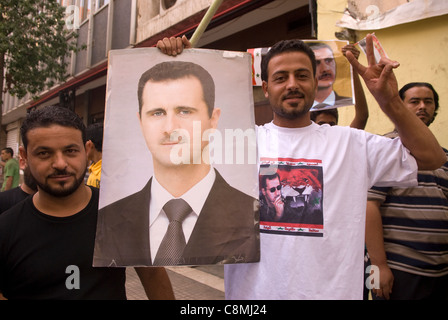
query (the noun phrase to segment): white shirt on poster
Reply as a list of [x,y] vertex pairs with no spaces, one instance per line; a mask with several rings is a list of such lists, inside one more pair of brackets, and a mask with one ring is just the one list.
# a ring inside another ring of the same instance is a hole
[[[152,259],[154,259],[157,253],[159,247],[167,230],[169,223],[168,217],[162,211],[163,206],[170,200],[175,198],[162,186],[158,183],[156,176],[154,176],[151,182],[150,213],[149,211],[150,219],[149,218],[150,226],[150,247]],[[211,166],[209,173],[199,182],[179,198],[181,198],[189,204],[193,211],[193,212],[186,217],[182,225],[183,231],[187,244],[191,234],[209,193],[214,183],[216,174],[213,168]]]

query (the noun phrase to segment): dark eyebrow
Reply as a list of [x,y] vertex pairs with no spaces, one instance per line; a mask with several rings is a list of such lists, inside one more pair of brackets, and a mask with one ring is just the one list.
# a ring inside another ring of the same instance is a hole
[[185,106],[179,106],[175,108],[175,111],[180,111],[185,110],[196,111],[199,109],[195,107]]
[[161,108],[155,108],[145,111],[145,114],[148,114],[158,112],[165,112],[165,109]]
[[[37,152],[53,150],[53,148],[42,145],[44,146],[39,146],[34,149],[33,152]],[[81,145],[74,143],[72,144],[70,144],[63,147],[64,150],[74,148],[80,148],[81,150],[82,146]]]
[[416,97],[412,97],[408,100],[427,100],[434,101],[434,98],[428,97],[422,97],[424,98]]
[[64,147],[64,149],[75,148],[82,148],[82,145],[81,145],[74,143],[72,144],[70,144]]
[[[309,69],[305,68],[301,68],[297,69],[293,71],[294,73],[299,72],[307,72],[311,73],[311,71]],[[288,71],[284,70],[280,70],[275,72],[271,75],[274,76],[278,74],[286,74],[290,72]]]

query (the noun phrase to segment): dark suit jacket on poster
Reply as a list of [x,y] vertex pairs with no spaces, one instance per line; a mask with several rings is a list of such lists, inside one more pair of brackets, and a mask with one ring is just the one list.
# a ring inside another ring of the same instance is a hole
[[335,91],[335,106],[340,106],[353,105],[353,101],[352,97],[347,97],[338,95]]
[[[255,199],[231,187],[215,169],[216,178],[214,183],[193,230],[184,252],[182,265],[258,262],[260,257],[259,238],[259,215]],[[152,177],[145,187],[140,191],[107,206],[99,210],[97,232],[93,266],[152,266],[149,239],[149,209]]]
[[352,97],[347,97],[338,95],[334,90],[335,96],[335,100],[334,105],[330,105],[325,103],[319,103],[312,107],[311,111],[317,111],[326,109],[330,109],[334,107],[336,108],[337,107],[344,106],[353,105],[353,101]]

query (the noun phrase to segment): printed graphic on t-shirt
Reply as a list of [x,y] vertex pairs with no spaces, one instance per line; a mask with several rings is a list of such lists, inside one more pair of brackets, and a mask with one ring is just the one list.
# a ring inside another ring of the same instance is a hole
[[321,160],[280,158],[276,159],[268,158],[261,158],[259,180],[260,178],[260,232],[275,234],[284,234],[298,236],[312,236],[323,237],[323,212],[322,208],[323,194],[323,183],[322,164]]

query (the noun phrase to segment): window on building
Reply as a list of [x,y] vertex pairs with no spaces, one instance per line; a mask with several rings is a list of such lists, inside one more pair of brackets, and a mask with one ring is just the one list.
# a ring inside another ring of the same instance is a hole
[[81,0],[80,3],[80,21],[81,23],[87,19],[89,19],[88,18],[90,14],[92,0]]
[[176,4],[177,0],[163,0],[161,1],[163,9],[166,10],[170,8]]
[[97,10],[101,8],[105,5],[109,3],[109,0],[97,0],[96,5],[96,10]]

